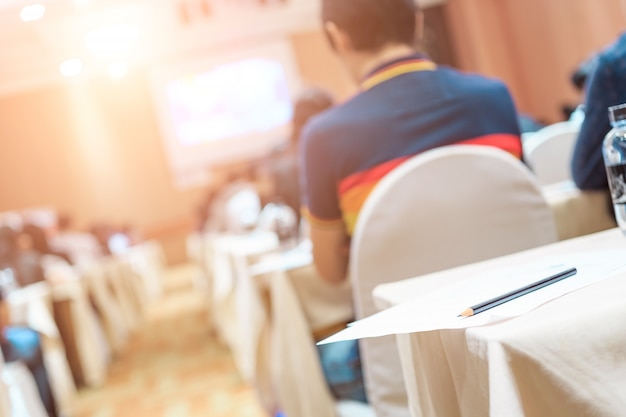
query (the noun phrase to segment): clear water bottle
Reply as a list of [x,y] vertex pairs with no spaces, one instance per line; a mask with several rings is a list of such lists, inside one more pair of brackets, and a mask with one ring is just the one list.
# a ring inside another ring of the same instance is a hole
[[624,234],[626,234],[626,104],[609,108],[609,117],[613,128],[607,135],[604,141],[603,148],[603,155],[615,213],[618,224]]

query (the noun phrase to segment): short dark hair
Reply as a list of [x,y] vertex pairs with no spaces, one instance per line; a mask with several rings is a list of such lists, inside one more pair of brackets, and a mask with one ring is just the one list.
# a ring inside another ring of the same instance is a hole
[[404,44],[413,46],[416,26],[415,19],[415,14],[419,9],[414,0],[322,0],[322,19],[324,23],[333,22],[339,28],[347,33],[355,49],[361,51],[376,51],[390,43]]
[[587,81],[598,65],[599,56],[596,54],[588,58],[580,64],[572,74],[570,79],[573,86],[577,88],[580,91],[584,91]]
[[303,128],[311,118],[333,106],[334,102],[333,96],[327,91],[323,89],[315,87],[311,87],[302,92],[296,100],[294,106],[294,113],[293,117],[291,141],[295,144],[298,142]]

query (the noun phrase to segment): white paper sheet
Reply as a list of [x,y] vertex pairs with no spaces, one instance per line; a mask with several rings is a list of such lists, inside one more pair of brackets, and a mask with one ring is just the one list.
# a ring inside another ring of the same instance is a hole
[[[626,266],[626,253],[622,250],[583,252],[560,256],[551,256],[521,267],[500,268],[480,275],[464,277],[454,284],[426,294],[422,294],[414,299],[352,324],[346,329],[324,340],[320,344],[397,334],[423,332],[444,329],[458,329],[486,325],[520,316],[550,301],[599,281]],[[576,275],[471,317],[461,318],[457,316],[467,308],[570,268],[575,266],[578,271]]]

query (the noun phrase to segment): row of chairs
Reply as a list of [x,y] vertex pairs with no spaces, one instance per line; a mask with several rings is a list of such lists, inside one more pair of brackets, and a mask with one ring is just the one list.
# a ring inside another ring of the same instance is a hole
[[571,162],[575,145],[580,127],[580,123],[569,121],[552,124],[536,132],[528,133],[523,136],[523,148],[525,161],[531,168],[542,185],[549,185],[571,180]]
[[[152,241],[132,248],[126,254],[104,258],[88,265],[72,266],[56,257],[43,257],[43,263],[46,281],[12,291],[7,298],[13,323],[29,326],[41,334],[44,359],[54,397],[61,415],[71,417],[77,388],[84,387],[94,388],[102,386],[106,380],[108,367],[115,357],[122,354],[130,334],[139,327],[147,305],[158,297],[162,284],[161,275],[163,264],[163,256],[160,246]],[[2,376],[0,386],[0,406],[12,410],[6,416],[35,417],[44,416],[32,379],[21,364],[2,364]]]
[[[341,417],[375,415],[409,416],[408,406],[397,349],[393,338],[363,341],[362,354],[371,407],[334,401],[326,385],[314,345],[317,333],[333,323],[368,316],[378,311],[371,294],[377,285],[523,250],[557,241],[561,236],[558,216],[564,212],[554,210],[551,200],[537,179],[524,165],[503,151],[480,147],[453,146],[434,150],[415,157],[385,177],[369,197],[359,217],[351,248],[350,281],[343,287],[329,286],[316,276],[308,241],[291,251],[281,251],[278,239],[270,234],[193,237],[189,246],[204,270],[217,330],[232,349],[243,376],[256,387],[265,407],[271,412],[300,417]],[[604,206],[595,204],[579,217],[610,217]],[[598,227],[611,227],[614,223],[609,220]]]

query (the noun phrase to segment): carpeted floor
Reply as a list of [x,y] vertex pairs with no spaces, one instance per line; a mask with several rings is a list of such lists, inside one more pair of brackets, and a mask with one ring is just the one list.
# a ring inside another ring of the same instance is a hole
[[207,323],[206,296],[193,290],[191,280],[194,270],[187,267],[179,267],[170,271],[166,279],[166,294],[163,300],[151,306],[144,323],[131,339],[125,353],[113,361],[106,385],[100,389],[84,390],[80,392],[73,417],[268,417],[261,408],[252,389],[242,381],[236,370],[229,351],[211,336]]

